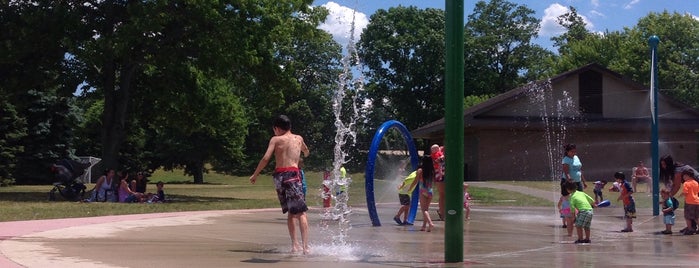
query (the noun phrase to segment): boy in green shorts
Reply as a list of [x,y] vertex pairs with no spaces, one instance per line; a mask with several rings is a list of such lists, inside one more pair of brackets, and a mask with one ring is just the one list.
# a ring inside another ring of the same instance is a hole
[[[577,191],[577,185],[573,183],[566,183],[565,187],[570,194],[570,206],[571,212],[574,216],[575,220],[574,224],[576,228],[578,238],[575,242],[576,244],[591,243],[590,238],[590,229],[593,213],[594,199],[582,191]],[[585,233],[585,239],[583,239],[583,229]]]

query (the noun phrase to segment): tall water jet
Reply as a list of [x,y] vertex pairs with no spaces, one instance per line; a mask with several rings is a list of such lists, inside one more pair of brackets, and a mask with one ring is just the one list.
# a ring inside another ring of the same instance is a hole
[[[530,84],[527,92],[533,107],[539,107],[539,119],[542,123],[546,157],[549,169],[549,176],[552,182],[552,199],[555,200],[560,196],[560,181],[562,177],[561,162],[563,144],[566,142],[566,138],[568,125],[580,115],[574,102],[568,91],[561,91],[560,94],[555,94],[550,79],[544,82]],[[557,204],[553,203],[554,210],[557,214]],[[556,229],[556,233],[559,234],[559,229]]]
[[530,92],[534,97],[534,100],[541,106],[540,115],[544,130],[544,138],[546,145],[547,158],[550,168],[550,177],[554,180],[562,177],[558,168],[560,163],[560,157],[559,153],[562,151],[562,146],[566,139],[567,124],[571,110],[574,116],[578,115],[574,105],[573,100],[567,91],[561,92],[561,98],[557,99],[554,98],[552,85],[550,80],[540,85],[533,87]]
[[[324,180],[324,186],[331,190],[324,193],[322,198],[330,198],[333,202],[332,207],[323,212],[322,217],[327,224],[323,226],[327,233],[332,233],[333,245],[338,246],[346,245],[347,232],[351,229],[349,218],[352,208],[348,205],[349,197],[349,188],[351,184],[351,178],[347,176],[342,176],[340,169],[348,161],[347,154],[343,149],[347,142],[356,143],[356,124],[359,117],[360,107],[357,102],[359,92],[363,90],[364,79],[360,71],[358,78],[354,78],[353,74],[361,65],[355,44],[355,11],[353,11],[348,43],[342,61],[343,70],[339,77],[337,87],[333,95],[332,107],[335,120],[334,124],[336,128],[333,167],[330,180]],[[330,226],[334,221],[337,225],[337,230],[331,230]],[[342,108],[345,103],[351,106],[347,109]],[[350,115],[342,114],[349,111]]]

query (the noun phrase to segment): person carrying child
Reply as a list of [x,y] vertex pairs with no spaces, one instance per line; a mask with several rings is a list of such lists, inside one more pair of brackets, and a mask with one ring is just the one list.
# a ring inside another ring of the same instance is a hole
[[[590,229],[593,216],[593,206],[595,206],[593,198],[584,192],[582,191],[577,191],[578,185],[577,183],[567,182],[564,185],[566,190],[570,193],[570,209],[575,219],[574,223],[576,228],[578,239],[574,242],[577,244],[591,244],[590,237],[591,230]],[[586,237],[583,240],[583,230]]]
[[664,234],[672,234],[672,227],[675,222],[675,215],[674,211],[679,207],[679,201],[675,198],[670,196],[670,190],[665,188],[660,190],[660,194],[663,199],[661,203],[663,215],[663,221],[666,227],[667,228],[659,233]]
[[619,183],[621,189],[619,197],[618,196],[617,201],[622,200],[624,207],[624,217],[626,220],[626,227],[620,231],[622,232],[633,232],[632,224],[633,218],[636,218],[636,211],[634,198],[632,197],[633,189],[628,181],[627,182],[623,172],[616,172],[614,175],[615,181]]
[[603,195],[603,192],[604,186],[608,183],[604,180],[599,180],[594,182],[594,187],[593,191],[594,195],[595,203],[600,204],[598,203],[604,201]]

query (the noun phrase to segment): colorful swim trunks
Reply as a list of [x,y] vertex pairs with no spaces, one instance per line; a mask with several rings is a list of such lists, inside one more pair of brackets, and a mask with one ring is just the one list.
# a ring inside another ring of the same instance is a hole
[[286,167],[284,168],[277,168],[273,174],[274,182],[278,197],[283,213],[288,213],[295,214],[304,212],[308,210],[308,208],[305,202],[305,197],[303,193],[303,187],[299,169],[295,167]]

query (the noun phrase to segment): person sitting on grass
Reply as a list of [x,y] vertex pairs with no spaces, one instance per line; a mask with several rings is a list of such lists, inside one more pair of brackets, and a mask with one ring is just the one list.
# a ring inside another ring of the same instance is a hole
[[164,188],[164,183],[161,181],[159,181],[156,185],[157,189],[157,193],[156,193],[158,197],[159,202],[165,202],[165,197]]
[[157,191],[155,194],[151,193],[148,193],[139,200],[139,202],[154,203],[160,203],[165,202],[165,196],[163,188],[165,184],[161,181],[160,181],[156,183]]
[[106,169],[103,175],[97,181],[92,191],[92,197],[88,200],[94,202],[94,201],[103,202],[105,201],[114,202],[118,201],[114,198],[114,185],[117,185],[115,179],[115,169]]
[[119,186],[118,191],[118,198],[119,202],[124,203],[129,203],[140,202],[140,201],[143,196],[143,194],[134,191],[129,188],[129,183],[127,182],[129,175],[124,173],[125,174],[121,177]]

